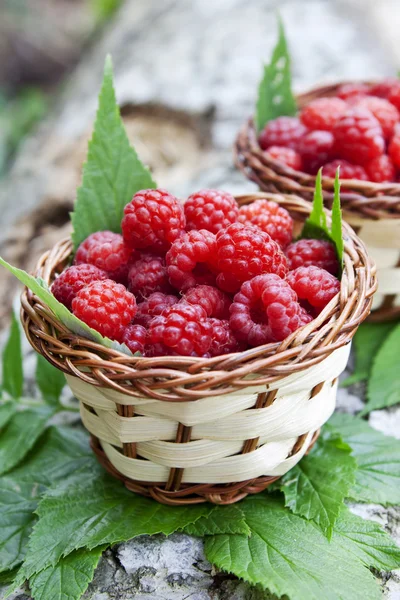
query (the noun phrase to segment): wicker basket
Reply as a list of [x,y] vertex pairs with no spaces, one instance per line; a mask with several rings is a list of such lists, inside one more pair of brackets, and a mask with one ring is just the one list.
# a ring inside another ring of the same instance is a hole
[[[379,293],[375,295],[370,319],[377,321],[398,318],[400,314],[400,183],[387,183],[381,184],[356,180],[347,180],[341,194],[341,200],[344,211],[344,218],[351,225],[366,244],[369,252],[375,261],[378,269]],[[251,118],[239,132],[234,149],[236,166],[243,171],[247,178],[255,182],[262,191],[296,194],[308,200],[312,200],[315,184],[315,176],[294,170],[267,157],[258,144],[257,135]],[[312,100],[317,98],[336,95],[338,87],[344,82],[316,88],[297,97],[297,102],[300,109]],[[332,202],[334,180],[323,176],[322,183],[327,207]]]
[[[187,504],[208,501],[219,504],[231,504],[251,493],[260,492],[295,465],[311,446],[320,428],[332,414],[335,406],[337,379],[347,364],[351,340],[358,326],[368,315],[376,287],[375,266],[370,262],[363,244],[349,227],[345,225],[345,263],[340,292],[316,319],[280,343],[273,343],[239,353],[207,359],[175,356],[154,358],[130,357],[77,336],[63,326],[28,289],[22,293],[22,322],[30,344],[65,374],[70,387],[80,402],[82,421],[92,436],[92,447],[102,464],[131,490],[168,504]],[[40,259],[36,273],[49,283],[65,265],[71,252],[71,243],[65,239]],[[241,204],[260,198],[274,199],[288,209],[299,226],[309,213],[311,205],[300,198],[263,194],[238,197]]]

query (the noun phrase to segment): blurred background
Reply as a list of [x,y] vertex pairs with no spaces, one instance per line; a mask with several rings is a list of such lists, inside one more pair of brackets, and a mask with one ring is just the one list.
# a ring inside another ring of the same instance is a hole
[[[201,187],[221,187],[233,192],[247,191],[253,186],[233,169],[231,147],[240,124],[252,113],[263,62],[268,60],[276,38],[276,12],[281,13],[292,55],[294,86],[298,91],[327,80],[372,78],[395,74],[400,69],[400,47],[397,40],[400,27],[400,1],[394,0],[183,0],[0,0],[0,254],[14,264],[30,270],[40,253],[69,232],[69,215],[78,185],[94,116],[105,56],[112,53],[117,94],[129,136],[143,161],[151,167],[158,184],[183,197]],[[2,269],[0,275],[0,322],[5,319],[13,296],[14,283]]]

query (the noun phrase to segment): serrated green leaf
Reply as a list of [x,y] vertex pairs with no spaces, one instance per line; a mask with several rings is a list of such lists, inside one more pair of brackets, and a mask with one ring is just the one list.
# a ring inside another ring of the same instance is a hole
[[362,323],[358,329],[356,334],[353,340],[353,344],[355,349],[355,368],[353,373],[347,378],[341,382],[341,386],[348,386],[361,381],[368,379],[373,361],[379,349],[386,338],[394,327],[393,323],[390,322],[386,323]]
[[114,349],[131,356],[132,354],[126,346],[103,336],[75,316],[62,304],[52,295],[45,281],[39,278],[35,278],[22,270],[12,266],[0,257],[0,264],[7,269],[36,295],[70,331],[78,335],[96,342],[106,347]]
[[259,85],[256,107],[255,123],[257,131],[260,132],[269,121],[283,115],[292,116],[296,115],[297,111],[297,105],[291,87],[291,61],[282,21],[278,18],[278,41],[274,49],[270,63],[264,66],[263,77]]
[[343,443],[336,433],[323,432],[316,445],[310,454],[304,458],[280,480],[279,486],[285,497],[285,504],[295,513],[315,522],[329,539],[332,535],[333,527],[342,507],[343,503],[355,481],[356,461],[351,455],[351,448]]
[[18,573],[18,568],[14,568],[3,572],[0,572],[0,585],[2,585],[11,584],[14,580]]
[[355,475],[355,483],[348,496],[356,501],[378,503],[383,505],[400,504],[400,441],[390,436],[386,436],[370,427],[368,423],[359,418],[347,414],[335,413],[328,423],[327,427],[334,428],[351,447],[358,466]]
[[0,474],[3,474],[16,466],[26,455],[35,443],[44,430],[49,419],[54,413],[54,408],[43,406],[16,413],[11,419],[6,426],[0,437]]
[[342,226],[342,214],[340,200],[340,190],[339,169],[335,173],[334,192],[334,198],[332,208],[332,221],[330,235],[335,247],[340,267],[342,268],[344,252],[344,246]]
[[35,378],[36,376],[36,382],[39,388],[43,398],[48,405],[58,406],[61,394],[66,382],[63,372],[56,368],[41,355],[37,355],[37,364]]
[[11,401],[5,403],[0,405],[0,429],[4,428],[16,411],[16,404]]
[[142,165],[135,151],[130,145],[125,131],[116,100],[113,82],[113,74],[111,58],[107,57],[105,65],[103,82],[99,98],[99,104],[92,138],[89,144],[87,161],[83,170],[83,182],[77,193],[74,211],[71,215],[73,230],[72,237],[75,249],[91,233],[103,230],[121,231],[121,222],[124,208],[136,192],[143,189],[156,187],[149,170]]
[[207,517],[203,517],[185,527],[184,532],[190,535],[201,537],[208,535],[223,534],[236,534],[250,535],[250,530],[245,521],[245,518],[240,506],[216,506]]
[[94,573],[102,554],[104,548],[100,547],[89,551],[85,549],[76,551],[64,558],[60,559],[56,566],[47,568],[31,577],[29,584],[31,594],[34,600],[79,600],[93,578]]
[[244,500],[240,506],[246,517],[246,521],[251,530],[251,536],[235,535],[219,535],[207,537],[205,544],[206,558],[219,568],[234,574],[255,585],[259,585],[279,596],[286,595],[292,600],[360,600],[377,600],[381,598],[381,593],[375,579],[358,559],[350,560],[349,553],[332,539],[330,543],[315,524],[292,513],[284,506],[281,498],[275,498],[269,495],[260,495],[253,498]]
[[400,346],[400,325],[397,325],[390,333],[385,340],[374,357],[370,376],[368,381],[367,396],[367,402],[360,414],[364,415],[374,410],[392,406],[400,402],[400,373],[398,359],[398,353]]
[[3,380],[2,385],[3,390],[7,392],[12,399],[19,399],[22,394],[23,388],[23,374],[22,359],[21,336],[19,323],[13,311],[9,337],[4,349],[2,359],[2,376]]
[[359,558],[364,563],[366,567],[373,567],[377,569],[389,571],[400,567],[400,549],[389,535],[378,523],[364,519],[352,513],[344,506],[335,524],[333,537],[335,542],[345,550]]

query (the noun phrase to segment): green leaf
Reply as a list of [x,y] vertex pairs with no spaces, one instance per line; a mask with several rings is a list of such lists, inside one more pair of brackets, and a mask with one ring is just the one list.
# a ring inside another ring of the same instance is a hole
[[367,600],[377,600],[381,598],[381,593],[373,576],[358,559],[350,560],[348,551],[344,550],[333,538],[330,543],[316,525],[291,512],[283,506],[283,501],[270,495],[260,495],[253,498],[244,500],[240,506],[246,517],[246,521],[251,531],[251,536],[237,535],[219,535],[206,537],[205,550],[207,559],[221,569],[229,572],[255,585],[259,585],[279,596],[287,595],[291,600]]
[[329,422],[327,427],[331,427],[341,435],[344,441],[350,445],[358,466],[355,476],[355,483],[349,494],[352,499],[362,502],[370,502],[385,505],[400,504],[400,441],[392,437],[386,436],[370,427],[366,422],[359,418],[347,414],[335,413]]
[[23,373],[22,360],[21,337],[19,323],[13,311],[9,337],[3,352],[2,363],[3,382],[1,387],[14,399],[19,399],[22,394],[23,388]]
[[339,170],[338,168],[335,175],[334,190],[334,198],[332,208],[332,221],[330,235],[335,246],[340,266],[342,267],[343,263],[344,249],[344,245],[342,227],[342,216],[340,200],[340,189]]
[[291,87],[291,61],[282,21],[278,18],[278,28],[279,34],[278,41],[274,49],[270,63],[264,66],[264,70],[263,77],[259,85],[255,119],[256,130],[260,132],[269,121],[283,115],[294,116],[297,112],[297,105]]
[[194,523],[187,525],[184,530],[187,534],[199,537],[207,535],[224,534],[232,534],[237,533],[239,534],[250,535],[250,530],[245,521],[244,514],[238,505],[232,505],[230,506],[217,506],[208,516],[200,518]]
[[0,572],[0,585],[11,584],[14,580],[18,573],[18,568],[14,568],[3,572]]
[[377,569],[389,571],[400,567],[400,549],[395,543],[388,533],[377,523],[362,518],[353,514],[344,506],[335,525],[334,534],[334,541],[345,550],[357,557],[364,563],[366,567],[373,567]]
[[330,538],[332,534],[334,524],[355,480],[356,461],[350,454],[351,448],[342,442],[341,438],[335,433],[324,432],[320,437],[313,451],[303,459],[280,480],[279,485],[285,496],[285,503],[293,512],[317,523],[323,532]]
[[0,429],[4,428],[16,411],[16,404],[11,401],[5,403],[0,405]]
[[58,406],[61,394],[66,382],[64,374],[45,359],[42,355],[37,355],[36,382],[46,403],[50,405]]
[[77,549],[85,547],[91,549],[99,545],[119,543],[140,535],[162,533],[167,535],[192,523],[203,516],[207,516],[212,509],[209,505],[177,507],[164,506],[154,501],[131,493],[118,481],[102,473],[89,480],[87,475],[65,487],[52,488],[40,503],[37,512],[40,518],[31,536],[28,553],[23,568],[25,576],[29,579],[32,574],[57,563],[59,559]]
[[39,278],[35,278],[22,270],[12,266],[0,257],[0,264],[7,269],[36,295],[70,331],[78,335],[99,343],[106,347],[114,349],[126,354],[131,355],[130,351],[124,344],[120,344],[105,337],[87,325],[70,312],[67,308],[56,299],[50,291],[45,281]]
[[45,428],[48,420],[54,413],[54,409],[43,406],[16,413],[11,419],[2,433],[0,439],[0,474],[5,473],[17,465],[26,455],[33,446]]
[[103,230],[111,230],[120,233],[124,207],[140,189],[157,187],[149,171],[141,163],[135,151],[130,145],[125,131],[116,100],[113,84],[113,75],[111,57],[106,58],[103,83],[99,97],[99,103],[93,135],[89,144],[87,161],[83,170],[83,182],[77,193],[74,211],[71,215],[73,230],[72,238],[75,248],[91,233]]
[[31,594],[34,600],[79,600],[93,578],[94,572],[102,555],[104,548],[100,547],[89,551],[85,549],[76,551],[64,558],[60,559],[56,566],[47,568],[31,577],[29,584]]
[[368,401],[359,415],[365,415],[371,411],[391,406],[400,403],[400,373],[398,359],[398,353],[400,346],[400,323],[391,331],[374,357],[371,373],[368,383],[367,396]]
[[377,353],[383,342],[394,327],[393,323],[390,322],[386,323],[362,323],[358,329],[353,341],[355,352],[355,367],[354,371],[348,378],[341,382],[341,386],[348,386],[361,381],[368,379],[373,361]]

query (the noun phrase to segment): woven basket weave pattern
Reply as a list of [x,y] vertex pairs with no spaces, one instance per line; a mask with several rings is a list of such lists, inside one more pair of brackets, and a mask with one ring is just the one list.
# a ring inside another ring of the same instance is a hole
[[[82,338],[67,330],[32,293],[26,290],[22,297],[22,319],[27,336],[34,348],[65,373],[70,387],[80,402],[82,421],[92,436],[92,446],[102,464],[130,489],[169,504],[182,504],[209,501],[216,503],[232,503],[251,493],[259,492],[297,463],[314,442],[319,428],[331,415],[335,406],[337,379],[347,362],[351,339],[359,325],[368,315],[376,286],[375,269],[367,257],[364,246],[349,227],[345,226],[345,263],[340,292],[315,320],[280,343],[270,344],[240,353],[208,359],[185,357],[129,357]],[[50,283],[66,263],[71,252],[70,241],[63,241],[43,256],[38,265],[37,274]],[[289,210],[299,225],[309,213],[311,205],[300,198],[257,194],[237,198],[240,204],[260,198],[274,199]]]

